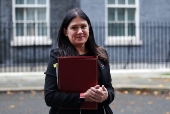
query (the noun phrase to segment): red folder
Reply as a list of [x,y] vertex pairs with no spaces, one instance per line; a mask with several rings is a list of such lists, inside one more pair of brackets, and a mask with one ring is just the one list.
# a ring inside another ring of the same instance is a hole
[[[72,57],[58,57],[58,86],[60,91],[69,93],[72,92],[77,93],[81,93],[86,92],[89,88],[94,86],[98,84],[98,70],[97,63],[98,57],[96,56],[76,56]],[[97,110],[97,103],[95,102],[84,102],[86,103],[81,103],[80,109]]]

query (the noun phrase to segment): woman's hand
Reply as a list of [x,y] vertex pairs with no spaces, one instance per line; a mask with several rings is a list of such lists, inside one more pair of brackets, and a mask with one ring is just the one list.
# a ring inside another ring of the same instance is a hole
[[106,88],[102,85],[102,87],[98,86],[100,85],[95,85],[97,86],[92,87],[89,89],[84,93],[85,99],[87,101],[92,102],[96,102],[100,103],[104,101],[108,98],[108,92]]

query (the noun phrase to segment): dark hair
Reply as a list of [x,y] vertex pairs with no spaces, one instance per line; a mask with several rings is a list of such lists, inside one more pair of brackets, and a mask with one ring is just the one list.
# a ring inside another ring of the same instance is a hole
[[73,19],[76,17],[80,17],[85,20],[86,20],[89,26],[89,37],[85,45],[91,55],[92,54],[94,56],[98,56],[100,58],[104,60],[107,60],[107,55],[104,49],[96,44],[94,37],[94,35],[91,23],[89,18],[88,17],[81,9],[76,8],[74,9],[69,10],[63,20],[60,28],[59,31],[57,39],[59,50],[58,49],[59,53],[59,56],[78,56],[78,54],[74,46],[72,45],[67,36],[66,37],[63,31],[65,27],[66,30],[68,26],[72,20]]

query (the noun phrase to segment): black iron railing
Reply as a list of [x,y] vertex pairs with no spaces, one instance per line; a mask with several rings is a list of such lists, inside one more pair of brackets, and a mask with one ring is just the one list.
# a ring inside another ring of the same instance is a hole
[[[142,69],[165,68],[170,68],[170,22],[141,22],[138,27],[133,23],[129,23],[125,25],[112,23],[110,25],[103,22],[93,22],[92,25],[94,31],[95,39],[98,45],[102,46],[108,51],[111,69]],[[52,24],[44,28],[39,28],[39,30],[36,30],[32,27],[18,27],[11,26],[14,24],[4,23],[0,23],[0,72],[28,72],[32,71],[34,72],[45,71],[49,58],[49,54],[51,49],[57,46],[56,39],[59,28],[59,23]],[[35,30],[38,33],[35,35]],[[23,32],[26,31],[23,36]],[[29,35],[26,33],[29,32]]]

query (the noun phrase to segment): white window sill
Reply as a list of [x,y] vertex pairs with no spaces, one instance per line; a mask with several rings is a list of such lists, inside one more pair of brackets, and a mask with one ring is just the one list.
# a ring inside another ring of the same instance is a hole
[[14,39],[10,42],[11,46],[26,46],[41,45],[51,45],[52,44],[52,40],[49,38],[45,36],[44,38],[44,36],[40,36],[36,37],[37,36],[29,37],[25,37],[27,36],[23,37],[14,37]]
[[136,46],[141,45],[143,44],[141,40],[139,38],[133,37],[123,37],[119,36],[121,37],[107,37],[105,40],[105,46],[134,46],[132,45]]

